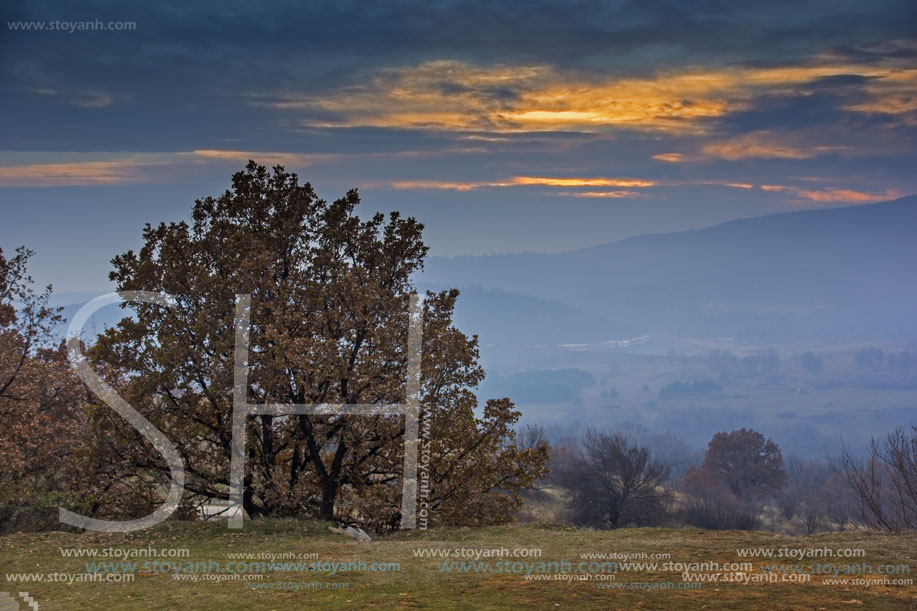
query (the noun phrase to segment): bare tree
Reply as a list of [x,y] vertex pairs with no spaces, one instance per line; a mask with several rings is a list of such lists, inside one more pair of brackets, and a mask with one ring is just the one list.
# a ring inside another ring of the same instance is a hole
[[587,429],[582,441],[582,453],[574,458],[561,476],[564,486],[573,493],[572,521],[576,524],[598,528],[616,528],[629,525],[643,526],[661,523],[665,520],[671,496],[662,486],[670,474],[670,466],[652,457],[649,449],[632,442],[622,433],[611,435]]
[[908,431],[900,427],[888,434],[883,441],[872,439],[869,456],[864,459],[856,458],[847,446],[843,446],[840,460],[834,466],[854,493],[859,518],[868,526],[892,532],[917,528],[917,425]]
[[831,473],[830,465],[823,460],[802,459],[797,457],[791,457],[786,462],[788,477],[787,486],[779,500],[779,506],[785,518],[790,520],[798,515],[809,534],[816,532],[828,524],[828,515],[829,493],[826,489]]
[[857,503],[855,495],[842,474],[833,470],[824,487],[825,501],[826,499],[825,509],[828,520],[839,530],[843,530],[849,523],[854,523],[857,512],[856,507]]

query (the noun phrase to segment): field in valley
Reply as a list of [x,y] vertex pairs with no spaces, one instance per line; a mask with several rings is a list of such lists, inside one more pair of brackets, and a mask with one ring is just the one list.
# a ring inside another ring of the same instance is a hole
[[[867,447],[871,433],[879,438],[897,426],[911,426],[917,398],[917,372],[892,368],[888,364],[860,366],[855,362],[855,352],[868,346],[880,348],[887,354],[911,348],[904,342],[821,345],[817,344],[748,345],[732,341],[673,338],[651,338],[645,343],[626,346],[595,344],[564,348],[544,347],[502,354],[494,362],[518,362],[527,372],[486,381],[481,396],[511,396],[520,408],[525,420],[572,432],[587,424],[614,430],[635,425],[656,433],[672,432],[693,449],[703,449],[714,433],[747,427],[762,431],[780,445],[785,457],[792,455],[824,459],[826,451],[836,456],[842,439],[859,452]],[[660,393],[668,384],[710,380],[721,387],[716,391],[663,398]],[[764,356],[771,349],[777,354],[776,371],[750,370],[744,359]],[[566,381],[559,372],[553,385],[539,397],[537,385],[548,369],[568,372]],[[822,359],[817,373],[805,368],[799,356],[808,351]],[[724,355],[719,364],[710,358],[717,350]],[[580,383],[585,374],[591,383]]]

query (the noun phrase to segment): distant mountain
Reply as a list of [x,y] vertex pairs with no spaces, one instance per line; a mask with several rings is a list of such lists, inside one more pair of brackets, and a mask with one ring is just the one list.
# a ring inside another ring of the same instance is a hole
[[[426,283],[460,287],[475,286],[477,291],[500,291],[566,305],[616,323],[616,328],[651,334],[665,333],[704,337],[730,336],[755,341],[779,341],[804,338],[831,341],[868,338],[917,338],[917,195],[877,204],[784,213],[729,222],[701,230],[640,236],[613,243],[560,254],[523,254],[429,259],[421,280]],[[572,322],[555,325],[552,337],[581,337],[583,327]],[[472,300],[481,310],[465,314],[476,320],[498,315],[486,298]],[[501,317],[490,324],[513,324],[512,317]],[[515,316],[525,318],[527,314],[516,308]]]
[[[462,288],[456,306],[454,320],[456,325],[468,334],[478,334],[482,345],[514,346],[519,347],[552,346],[565,343],[594,341],[597,336],[608,338],[626,336],[631,330],[628,326],[613,322],[604,316],[554,301],[473,286]],[[419,289],[442,290],[443,287],[420,284]]]
[[[478,333],[482,346],[528,348],[621,339],[647,334],[670,334],[697,337],[730,337],[759,342],[811,339],[838,341],[866,339],[917,339],[917,195],[885,203],[785,213],[734,221],[699,230],[639,236],[604,245],[560,254],[522,254],[428,259],[423,274],[417,278],[419,288],[460,287],[455,316],[456,324],[468,334]],[[69,319],[81,305],[99,293],[63,293],[54,296],[55,305],[65,305],[64,316]],[[115,324],[126,312],[110,305],[91,318],[86,330],[90,332]]]

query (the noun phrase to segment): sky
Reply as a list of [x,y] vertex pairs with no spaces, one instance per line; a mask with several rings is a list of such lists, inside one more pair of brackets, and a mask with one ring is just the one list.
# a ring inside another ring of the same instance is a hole
[[322,2],[140,2],[12,0],[0,6],[0,244],[5,254],[23,244],[35,251],[31,271],[36,281],[62,291],[109,291],[110,258],[139,245],[143,224],[186,219],[195,198],[221,194],[248,159],[293,170],[329,201],[357,186],[363,199],[359,214],[395,210],[422,220],[432,255],[569,251],[645,233],[685,230],[737,218],[809,208],[869,204],[917,192],[917,5],[912,1],[583,1],[573,0]]

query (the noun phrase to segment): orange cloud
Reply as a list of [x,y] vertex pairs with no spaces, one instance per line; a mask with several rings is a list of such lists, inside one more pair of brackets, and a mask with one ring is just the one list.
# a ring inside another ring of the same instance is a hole
[[571,187],[584,187],[588,186],[634,188],[645,188],[654,186],[655,182],[648,180],[608,178],[562,178],[518,176],[512,179],[513,184],[522,185],[537,185]]
[[221,161],[244,162],[252,158],[260,163],[305,166],[321,160],[338,158],[340,155],[316,155],[280,152],[264,152],[203,149],[199,150],[165,153],[133,153],[121,158],[111,153],[94,154],[80,153],[38,153],[24,154],[25,158],[50,157],[54,160],[46,162],[13,164],[0,166],[0,187],[102,186],[106,185],[154,182],[162,179],[162,171],[167,170],[174,173],[187,166],[189,161],[197,163],[209,163]]
[[693,160],[693,159],[683,154],[677,153],[665,153],[663,154],[652,155],[652,159],[653,159],[669,163],[681,163]]
[[425,190],[444,190],[467,191],[480,188],[493,187],[502,187],[513,186],[513,183],[507,182],[468,182],[438,181],[434,180],[412,181],[397,181],[390,184],[393,188],[401,190],[412,190],[416,189]]
[[130,158],[121,160],[72,162],[66,163],[47,163],[12,166],[0,166],[0,186],[5,187],[40,186],[87,186],[121,184],[142,181],[141,169],[150,162]]
[[871,94],[870,99],[846,106],[846,109],[860,112],[899,115],[914,114],[917,110],[917,69],[911,68],[907,69],[899,69],[886,74],[881,78],[867,83],[866,88],[867,92]]
[[579,198],[598,198],[621,199],[630,199],[642,197],[644,196],[640,193],[633,191],[621,190],[623,191],[598,191],[564,192],[558,193],[558,195]]
[[[830,76],[855,75],[870,77],[870,100],[851,109],[867,111],[883,101],[896,112],[903,112],[912,105],[913,96],[906,93],[917,81],[914,71],[901,71],[891,67],[848,64],[826,60],[825,65],[763,68],[723,68],[689,69],[679,73],[660,73],[645,78],[573,77],[548,66],[479,66],[459,61],[438,60],[412,66],[383,69],[364,78],[362,83],[344,87],[323,95],[283,92],[265,104],[276,109],[305,112],[305,125],[327,127],[351,127],[358,126],[498,132],[523,132],[553,130],[593,131],[617,127],[677,133],[704,133],[704,120],[747,108],[749,101],[762,92],[793,92],[807,83]],[[792,150],[761,148],[756,155],[793,155]],[[899,94],[893,104],[888,101],[890,92]]]
[[737,188],[745,190],[753,189],[755,185],[751,183],[737,182],[720,181],[710,180],[702,181],[693,184],[711,185],[724,186],[733,188]]
[[701,147],[702,152],[708,156],[732,161],[753,158],[802,159],[814,157],[817,152],[808,148],[800,148],[778,142],[777,138],[772,134],[765,132],[756,132],[742,135],[731,140],[706,144]]
[[327,154],[308,154],[281,152],[247,151],[206,149],[197,149],[190,153],[196,157],[209,160],[211,159],[224,160],[243,163],[249,160],[254,160],[261,164],[299,166],[307,166],[319,161],[333,160],[341,157],[341,155]]
[[251,151],[227,149],[201,149],[161,153],[87,153],[34,151],[30,152],[0,151],[0,187],[83,186],[159,182],[168,181],[183,172],[194,172],[193,168],[203,165],[230,165],[237,168],[251,159],[263,165],[283,165],[289,167],[303,167],[325,162],[332,162],[347,158],[428,158],[434,155],[448,155],[478,153],[482,149],[467,147],[447,147],[434,151],[414,151],[408,150],[382,153],[320,154],[277,151]]
[[820,203],[871,203],[893,199],[902,196],[898,190],[888,189],[881,193],[870,193],[841,188],[807,189],[793,186],[775,185],[767,184],[760,187],[763,191],[774,192],[787,192],[809,201]]
[[754,158],[789,159],[808,159],[824,153],[848,150],[851,147],[820,145],[816,146],[795,144],[795,135],[782,134],[766,131],[759,131],[745,134],[729,140],[705,144],[701,148],[702,152],[707,156],[731,161]]
[[446,190],[467,191],[480,188],[497,188],[527,186],[574,187],[610,187],[633,188],[647,188],[656,185],[654,181],[638,179],[561,177],[548,177],[516,176],[504,181],[457,182],[453,181],[419,180],[397,181],[390,184],[393,188],[405,190],[416,189]]

